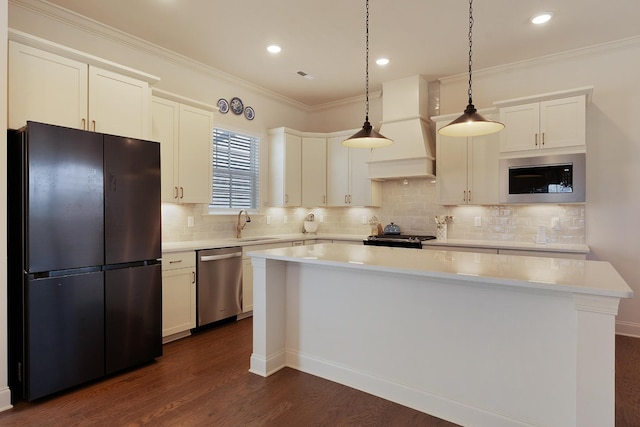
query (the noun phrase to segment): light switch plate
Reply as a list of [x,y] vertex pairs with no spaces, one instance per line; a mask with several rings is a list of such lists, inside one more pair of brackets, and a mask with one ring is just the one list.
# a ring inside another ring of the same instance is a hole
[[286,224],[288,223],[288,217],[286,214],[283,218],[283,223]]
[[193,227],[194,225],[194,217],[192,216],[188,216],[187,221],[187,226],[189,227]]
[[269,225],[270,225],[271,221],[271,218],[268,214],[266,217],[266,224]]
[[474,219],[474,225],[477,227],[481,227],[482,225],[481,217],[479,216],[475,216]]

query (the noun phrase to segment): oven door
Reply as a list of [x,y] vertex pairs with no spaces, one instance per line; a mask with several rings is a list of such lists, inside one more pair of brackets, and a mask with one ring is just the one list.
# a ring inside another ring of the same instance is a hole
[[387,239],[385,240],[364,240],[364,245],[382,246],[391,247],[398,247],[407,248],[422,249],[422,245],[421,242],[409,241],[403,241]]

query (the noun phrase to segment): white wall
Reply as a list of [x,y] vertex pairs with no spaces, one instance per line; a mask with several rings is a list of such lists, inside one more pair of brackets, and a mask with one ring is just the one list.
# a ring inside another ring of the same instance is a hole
[[[592,101],[587,108],[587,199],[585,216],[587,242],[591,249],[590,259],[610,261],[637,294],[634,299],[621,301],[617,327],[617,332],[640,336],[640,270],[637,266],[640,255],[640,236],[637,223],[640,216],[640,167],[640,121],[637,116],[640,109],[640,88],[638,84],[638,71],[640,67],[640,37],[563,55],[559,55],[474,73],[473,82],[474,102],[478,108],[489,107],[496,101],[585,86],[594,86]],[[459,112],[466,105],[467,75],[443,79],[441,89],[441,114]]]

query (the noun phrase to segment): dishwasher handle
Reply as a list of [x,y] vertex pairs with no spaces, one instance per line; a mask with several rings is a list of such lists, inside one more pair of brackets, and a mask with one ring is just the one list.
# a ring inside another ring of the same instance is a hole
[[234,253],[218,255],[213,255],[201,256],[200,259],[201,262],[212,261],[228,259],[242,256],[242,252],[236,252]]

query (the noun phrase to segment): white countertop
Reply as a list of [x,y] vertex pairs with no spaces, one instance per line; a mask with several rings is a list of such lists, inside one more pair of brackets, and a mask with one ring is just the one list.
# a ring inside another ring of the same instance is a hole
[[162,253],[194,250],[211,249],[229,247],[237,247],[277,243],[284,243],[303,240],[312,240],[323,239],[345,241],[361,241],[367,237],[360,235],[336,234],[323,234],[300,233],[286,235],[247,237],[239,239],[234,238],[220,239],[214,239],[187,241],[171,242],[162,242]]
[[[253,236],[240,239],[229,238],[171,242],[162,242],[162,252],[172,252],[192,250],[211,249],[226,247],[255,245],[275,243],[283,243],[302,240],[310,240],[325,239],[337,241],[347,241],[354,242],[366,240],[367,236],[346,234],[319,234],[300,233],[295,234],[268,236]],[[448,239],[447,241],[430,240],[423,242],[423,247],[436,246],[456,246],[499,249],[530,250],[552,252],[578,253],[589,254],[589,247],[584,245],[554,244],[556,243],[540,244],[521,242],[494,241],[484,240]]]
[[442,278],[470,282],[479,282],[496,285],[604,296],[620,298],[632,298],[633,291],[610,263],[602,261],[593,261],[555,258],[489,254],[430,249],[418,250],[412,249],[331,243],[281,248],[248,252],[250,257],[273,259],[301,263],[341,267],[374,271],[398,273],[417,276]]
[[588,254],[590,251],[588,245],[574,244],[563,244],[553,243],[539,244],[532,242],[517,242],[485,240],[451,239],[444,241],[431,240],[423,242],[423,246],[453,246],[470,247],[500,249],[527,250],[532,250],[544,252],[553,252],[576,253]]

